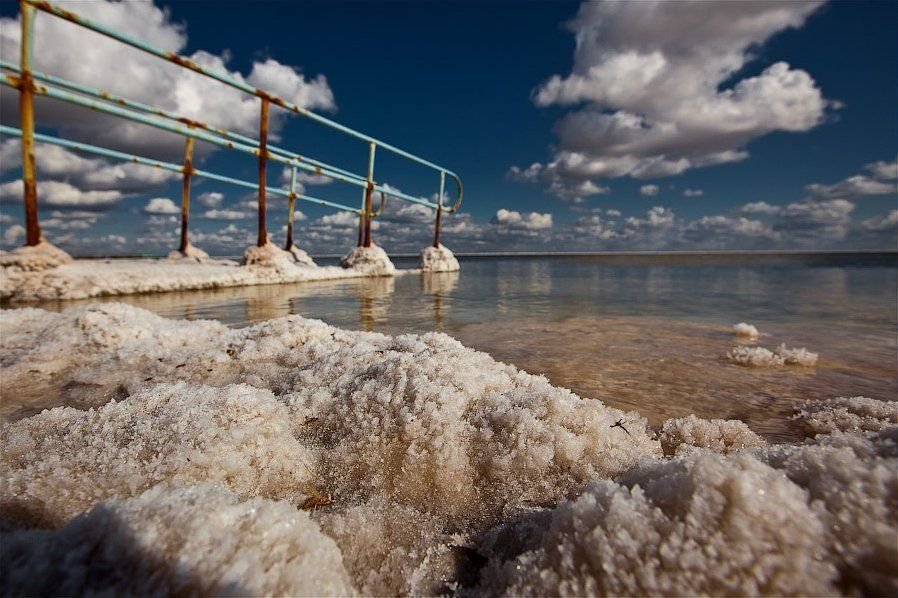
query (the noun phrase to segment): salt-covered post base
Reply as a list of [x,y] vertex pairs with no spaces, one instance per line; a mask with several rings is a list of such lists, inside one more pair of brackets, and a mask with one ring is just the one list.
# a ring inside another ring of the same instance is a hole
[[315,267],[315,264],[303,250],[294,247],[290,250],[285,250],[269,242],[262,246],[253,246],[245,251],[243,265],[250,266],[259,266],[273,268],[279,270],[287,270],[294,269],[299,266],[304,267]]
[[169,253],[166,259],[175,261],[182,260],[188,260],[201,263],[209,260],[209,255],[204,251],[190,244],[189,243],[184,251],[177,250]]
[[317,265],[310,256],[306,252],[295,245],[292,245],[288,251],[293,257],[293,258],[297,264],[312,267],[316,267]]
[[460,270],[460,266],[458,261],[450,250],[441,244],[437,247],[430,246],[420,251],[418,267],[425,272],[454,272]]
[[395,267],[384,250],[373,243],[370,247],[354,247],[344,256],[340,259],[340,265],[346,269],[350,268],[364,272],[370,275],[380,275],[384,276],[393,275],[396,271]]
[[41,241],[38,245],[20,247],[9,252],[0,252],[0,265],[6,271],[23,271],[31,272],[47,270],[72,262],[73,258],[65,251],[45,241]]

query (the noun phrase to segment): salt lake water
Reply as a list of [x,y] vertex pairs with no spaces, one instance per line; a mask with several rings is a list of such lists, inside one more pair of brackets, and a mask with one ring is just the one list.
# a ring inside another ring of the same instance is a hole
[[[407,274],[393,278],[364,279],[113,297],[171,318],[214,319],[238,327],[293,313],[341,327],[395,334],[441,331],[522,369],[547,376],[553,383],[621,408],[637,410],[652,422],[693,413],[706,418],[739,418],[770,439],[787,440],[798,437],[788,418],[805,399],[862,395],[883,400],[898,399],[898,257],[894,254],[754,254],[480,257],[461,258],[462,272],[444,274]],[[725,354],[739,343],[730,332],[733,323],[750,322],[763,333],[756,344],[772,349],[783,342],[790,347],[805,347],[821,356],[815,367],[745,368],[728,362]],[[58,309],[86,302],[41,304],[41,308]],[[397,268],[413,268],[414,259],[396,258]]]

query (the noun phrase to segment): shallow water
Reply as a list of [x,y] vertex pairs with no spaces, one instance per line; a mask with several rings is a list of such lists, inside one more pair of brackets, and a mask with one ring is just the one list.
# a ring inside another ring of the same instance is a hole
[[[898,398],[898,262],[894,254],[873,256],[769,255],[462,258],[462,273],[408,276],[119,297],[114,298],[172,318],[215,319],[237,327],[292,313],[319,319],[340,327],[396,334],[441,330],[472,346],[589,397],[623,408],[636,409],[653,422],[693,413],[706,418],[739,418],[770,439],[795,439],[787,418],[795,405],[807,399],[862,395],[883,400]],[[782,342],[821,354],[817,367],[745,368],[728,363],[724,354],[738,344],[729,328],[741,320],[755,325],[763,333],[757,344],[771,349]],[[40,306],[57,310],[86,302],[59,302]],[[413,261],[396,259],[397,267],[413,267]]]

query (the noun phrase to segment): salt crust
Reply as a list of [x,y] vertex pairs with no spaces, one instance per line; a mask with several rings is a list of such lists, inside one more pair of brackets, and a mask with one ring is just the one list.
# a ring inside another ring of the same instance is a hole
[[418,266],[423,272],[452,272],[460,270],[460,266],[458,261],[450,250],[442,245],[438,247],[429,246],[425,248],[420,252]]
[[227,260],[199,259],[174,252],[178,256],[165,260],[140,259],[92,260],[64,260],[51,250],[42,250],[33,256],[23,247],[0,256],[3,266],[0,275],[0,298],[21,301],[76,299],[115,295],[285,283],[385,275],[398,273],[380,249],[386,261],[379,270],[368,264],[360,264],[358,268],[317,267],[301,249],[289,253],[270,244],[260,248],[254,247],[247,251],[248,266],[239,266]]
[[[110,397],[133,395],[92,411],[57,408],[2,427],[2,510],[4,517],[56,525],[106,499],[119,510],[159,482],[182,490],[211,479],[243,501],[262,495],[293,512],[314,486],[333,495],[334,503],[312,515],[338,545],[355,589],[364,594],[440,593],[504,594],[893,593],[898,589],[895,547],[898,473],[898,430],[891,415],[866,424],[867,433],[832,431],[800,445],[763,445],[743,424],[685,418],[662,425],[661,441],[653,438],[642,418],[579,397],[438,334],[392,337],[337,329],[292,315],[236,331],[212,322],[174,322],[125,305],[106,304],[53,314],[33,309],[4,311],[0,323],[5,388],[27,381],[28,367],[42,372],[37,380],[64,389],[64,399],[102,405]],[[224,538],[240,551],[229,566],[244,585],[259,593],[282,593],[256,563],[258,536],[230,535],[205,500],[185,501],[158,518],[175,530],[196,519],[194,553],[214,551]],[[59,557],[47,560],[41,547],[62,541],[59,555],[96,543],[75,521],[59,531],[28,534],[71,534],[73,541],[29,539],[19,558],[8,560],[4,533],[3,569],[8,579],[21,579],[36,561],[55,561],[54,586],[81,593],[96,581]],[[180,549],[161,542],[157,558],[127,579],[146,584],[180,560]],[[897,404],[854,398],[831,404],[855,413],[894,413]],[[179,570],[192,572],[205,589],[217,578],[188,562]],[[133,566],[127,553],[112,559],[102,575]],[[319,541],[313,531],[283,539],[291,546]],[[826,418],[826,409],[804,408],[809,422]],[[320,575],[339,574],[333,559],[324,559]],[[150,517],[142,506],[134,520]],[[627,431],[610,426],[621,418]],[[662,445],[677,458],[662,457]],[[160,494],[146,503],[166,503]]]
[[351,269],[367,273],[369,275],[381,275],[385,276],[394,274],[396,270],[393,264],[384,250],[375,244],[373,244],[369,247],[354,247],[344,256],[340,260],[340,265],[344,268]]
[[106,500],[58,530],[18,530],[3,536],[4,575],[0,578],[0,592],[4,595],[101,595],[348,596],[355,594],[336,544],[304,513],[285,503],[256,498],[241,503],[235,494],[211,484],[174,488],[161,484],[135,498]]
[[794,418],[799,420],[809,434],[827,434],[835,432],[881,431],[884,427],[898,424],[898,404],[891,402],[884,402],[862,397],[843,397],[834,399],[814,401],[807,401]]
[[755,340],[759,337],[759,332],[755,326],[742,322],[744,323],[739,323],[733,326],[733,333],[735,336],[745,338],[749,340]]
[[777,367],[785,365],[795,365],[811,367],[817,364],[818,354],[811,352],[804,348],[788,349],[785,344],[781,344],[774,351],[761,347],[752,347],[742,346],[734,347],[727,355],[728,360],[734,364],[751,367]]

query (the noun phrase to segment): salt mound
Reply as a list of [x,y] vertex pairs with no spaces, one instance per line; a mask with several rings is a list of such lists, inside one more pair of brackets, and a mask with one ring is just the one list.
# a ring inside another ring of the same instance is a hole
[[418,267],[425,272],[452,272],[460,270],[460,266],[458,261],[450,250],[441,244],[437,247],[429,246],[420,251]]
[[781,344],[773,351],[760,347],[737,346],[726,354],[730,362],[739,365],[753,367],[777,367],[785,365],[798,365],[808,367],[816,365],[819,355],[811,352],[804,348],[788,349],[785,344]]
[[23,246],[11,251],[0,254],[0,265],[3,269],[4,274],[8,275],[13,272],[34,272],[52,269],[60,265],[72,262],[73,258],[66,252],[43,240],[36,246]]
[[759,332],[755,326],[745,323],[739,323],[733,326],[733,334],[738,337],[742,337],[751,340],[755,340],[759,337]]
[[184,251],[175,250],[169,253],[166,259],[174,261],[187,260],[202,263],[209,260],[209,254],[202,250],[190,244],[189,243]]
[[841,397],[834,399],[815,401],[808,401],[798,412],[795,418],[801,421],[807,431],[812,434],[825,434],[837,431],[880,431],[886,427],[898,424],[898,401],[885,402],[863,397]]
[[685,459],[651,463],[636,468],[618,481],[598,482],[574,501],[562,503],[551,512],[547,527],[530,549],[510,559],[494,559],[485,571],[479,593],[493,595],[551,595],[574,596],[597,595],[743,595],[776,594],[830,595],[835,593],[836,568],[820,556],[826,541],[826,529],[808,506],[804,492],[778,472],[744,453],[730,457],[702,454]]
[[264,246],[253,246],[247,249],[244,254],[243,264],[247,266],[258,266],[270,268],[277,270],[288,270],[297,268],[297,263],[294,254],[279,247],[268,241]]
[[60,529],[18,531],[3,535],[1,594],[6,595],[218,595],[350,596],[355,594],[336,544],[304,513],[289,505],[256,498],[241,503],[235,494],[210,484],[172,489],[161,484],[135,498],[108,500]]
[[345,269],[353,269],[363,271],[372,275],[391,275],[395,273],[395,267],[384,250],[373,243],[370,247],[354,247],[344,256],[340,260],[340,265]]
[[681,447],[700,447],[709,449],[715,452],[725,454],[748,447],[761,446],[765,445],[766,441],[750,430],[744,422],[737,420],[723,420],[719,419],[705,420],[694,415],[690,415],[686,417],[666,420],[663,424],[660,438],[665,454],[669,455],[681,451]]

